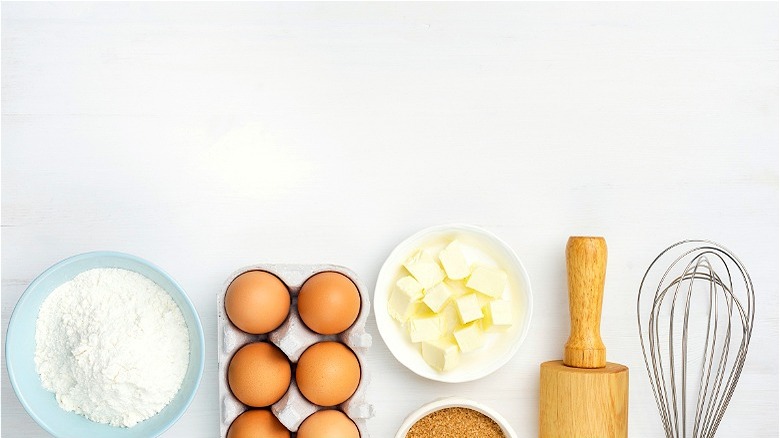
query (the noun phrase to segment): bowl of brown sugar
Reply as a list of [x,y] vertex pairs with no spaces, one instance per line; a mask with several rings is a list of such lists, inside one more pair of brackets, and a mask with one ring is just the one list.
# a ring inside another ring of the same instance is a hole
[[449,397],[434,401],[423,406],[411,413],[404,421],[394,438],[518,438],[508,423],[502,416],[492,409],[480,403],[467,399],[455,397]]

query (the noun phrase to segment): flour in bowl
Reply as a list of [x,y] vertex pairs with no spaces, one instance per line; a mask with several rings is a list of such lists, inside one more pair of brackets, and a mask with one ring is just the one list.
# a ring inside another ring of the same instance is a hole
[[100,268],[86,271],[55,289],[42,303],[36,324],[35,365],[44,387],[55,394],[57,402],[63,409],[77,413],[93,421],[117,426],[130,427],[156,414],[166,406],[178,392],[189,364],[189,340],[187,327],[181,311],[168,293],[153,281],[133,271],[114,268]]

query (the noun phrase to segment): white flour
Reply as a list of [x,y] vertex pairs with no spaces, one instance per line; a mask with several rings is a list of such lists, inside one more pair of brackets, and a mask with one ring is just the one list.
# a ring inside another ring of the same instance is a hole
[[130,427],[156,414],[170,402],[180,387],[189,364],[189,341],[187,327],[180,309],[160,286],[140,274],[122,269],[108,268],[87,270],[54,290],[42,304],[36,325],[36,368],[46,389],[55,393],[59,405],[66,410],[78,413],[93,421],[118,426]]

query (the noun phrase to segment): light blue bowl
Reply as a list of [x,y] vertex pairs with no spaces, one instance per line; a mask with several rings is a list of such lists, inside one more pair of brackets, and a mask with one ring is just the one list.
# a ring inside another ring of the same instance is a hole
[[[65,259],[46,270],[30,284],[15,306],[7,331],[6,348],[6,363],[11,384],[20,402],[35,421],[47,431],[57,437],[66,438],[103,438],[156,437],[164,432],[180,418],[195,396],[204,368],[204,337],[202,327],[195,308],[181,287],[161,269],[142,259],[128,254],[101,251],[81,254]],[[171,402],[158,414],[130,428],[121,428],[93,422],[77,414],[63,410],[56,402],[54,394],[44,389],[36,370],[34,360],[36,322],[41,304],[55,288],[88,269],[109,267],[126,269],[139,273],[152,280],[167,291],[180,308],[188,327],[190,343],[190,356],[189,365],[180,390]]]

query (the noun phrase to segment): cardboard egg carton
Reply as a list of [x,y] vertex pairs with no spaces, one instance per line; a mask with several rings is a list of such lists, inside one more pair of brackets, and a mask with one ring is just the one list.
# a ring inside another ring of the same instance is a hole
[[[236,417],[250,408],[242,403],[232,394],[227,381],[228,365],[235,352],[248,343],[263,341],[270,341],[284,352],[293,366],[292,382],[288,390],[280,400],[271,406],[271,410],[284,426],[295,435],[300,425],[308,416],[321,409],[329,409],[314,404],[306,399],[296,386],[294,369],[301,355],[309,346],[322,341],[339,341],[346,345],[356,354],[361,370],[361,379],[355,392],[348,400],[337,406],[341,410],[355,422],[362,438],[369,438],[366,422],[373,414],[373,406],[367,403],[365,397],[369,379],[367,368],[367,351],[372,342],[372,337],[364,329],[370,310],[369,296],[354,272],[341,266],[333,265],[258,264],[239,269],[228,278],[218,298],[218,358],[220,413],[220,437],[225,438],[229,427]],[[224,307],[224,297],[230,283],[241,274],[253,270],[265,271],[275,275],[286,284],[291,294],[292,302],[289,315],[279,328],[267,334],[255,335],[243,332],[230,322]],[[303,283],[314,274],[327,271],[341,273],[349,278],[357,287],[362,302],[356,321],[345,331],[335,335],[321,335],[310,330],[302,321],[297,310],[297,296]]]

